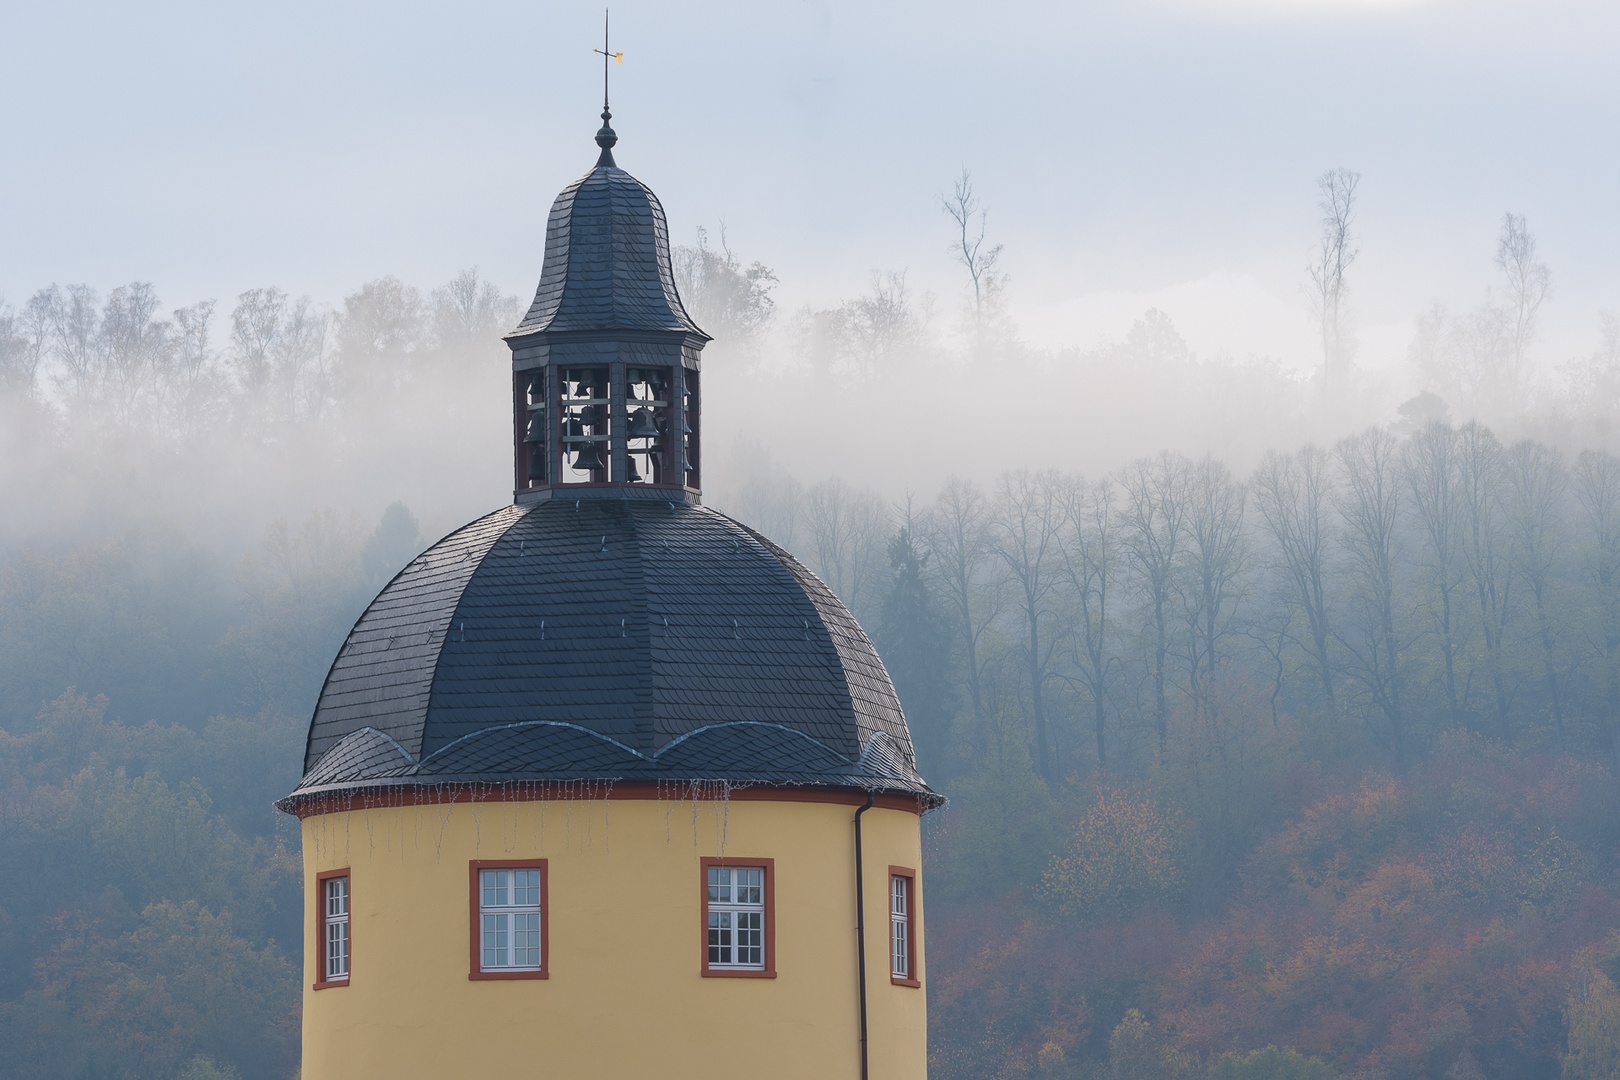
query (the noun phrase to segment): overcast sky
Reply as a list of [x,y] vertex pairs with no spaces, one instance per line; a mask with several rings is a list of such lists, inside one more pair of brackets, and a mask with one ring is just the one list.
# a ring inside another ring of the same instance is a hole
[[[1002,243],[1022,333],[1041,344],[1117,337],[1150,304],[1168,310],[1199,351],[1313,361],[1299,284],[1316,225],[1314,177],[1341,164],[1362,172],[1361,257],[1352,280],[1369,365],[1403,354],[1412,316],[1432,298],[1474,304],[1492,280],[1495,237],[1503,211],[1524,213],[1555,278],[1543,351],[1547,363],[1595,347],[1598,309],[1620,307],[1620,4],[1590,0],[1451,2],[1440,0],[1158,0],[1056,4],[868,3],[619,3],[614,9],[614,106],[618,162],[660,194],[678,241],[725,219],[734,250],[778,270],[783,304],[831,303],[860,291],[871,269],[907,269],[914,284],[951,301],[959,285],[937,196],[966,165],[990,205],[990,239]],[[558,190],[592,166],[600,95],[600,9],[586,4],[93,3],[1,1],[0,294],[15,304],[46,283],[153,281],[171,306],[271,283],[333,303],[364,280],[390,272],[427,288],[474,264],[512,293],[531,294],[540,266],[545,213]]]

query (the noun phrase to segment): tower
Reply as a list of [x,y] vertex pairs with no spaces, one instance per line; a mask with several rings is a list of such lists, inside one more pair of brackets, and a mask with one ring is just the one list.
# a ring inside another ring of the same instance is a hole
[[926,1050],[919,816],[942,801],[917,774],[906,721],[881,661],[847,608],[787,551],[701,503],[700,360],[707,338],[683,308],[674,282],[664,213],[652,191],[617,167],[606,108],[596,167],[557,196],[548,221],[541,279],[531,308],[507,339],[513,354],[514,502],[444,537],[399,572],[362,615],[333,662],[311,721],[300,786],[277,805],[302,819],[307,921],[303,1075],[312,1080],[494,1073],[564,1077],[710,1076],[719,1063],[779,1077],[924,1077]]

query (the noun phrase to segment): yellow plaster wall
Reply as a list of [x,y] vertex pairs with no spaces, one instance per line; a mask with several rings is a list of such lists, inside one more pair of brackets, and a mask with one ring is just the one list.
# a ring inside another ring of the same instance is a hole
[[[859,1077],[852,806],[821,803],[614,800],[500,802],[359,810],[315,816],[303,821],[306,933],[303,1080],[475,1076],[589,1078],[757,1076],[814,1078]],[[911,812],[873,808],[863,816],[871,1077],[886,1080],[921,1080],[926,1074],[926,991],[889,983],[887,869],[890,863],[920,868],[919,819]],[[549,862],[549,980],[469,981],[469,859],[547,858]],[[700,974],[700,856],[775,859],[776,979],[703,978]],[[317,872],[345,867],[351,870],[353,959],[350,986],[315,991],[314,883]]]

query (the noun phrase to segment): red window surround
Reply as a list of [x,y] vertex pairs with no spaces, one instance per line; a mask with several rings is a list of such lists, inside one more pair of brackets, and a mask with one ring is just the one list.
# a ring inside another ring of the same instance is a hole
[[917,871],[913,868],[889,865],[890,884],[889,894],[892,899],[893,878],[902,878],[907,880],[906,945],[906,963],[908,976],[904,977],[894,974],[894,960],[893,929],[891,923],[890,944],[890,956],[891,984],[921,988],[919,959],[917,949],[917,927],[921,911],[920,894],[917,885]]
[[[774,860],[769,858],[720,857],[705,857],[700,859],[699,877],[700,899],[700,974],[704,977],[729,978],[773,978],[777,976],[775,961],[775,930],[774,901],[775,897]],[[711,866],[738,867],[762,867],[764,871],[764,970],[711,968],[708,957],[709,904],[708,895],[708,871]]]
[[[352,977],[354,949],[353,916],[353,884],[349,867],[317,873],[313,896],[314,933],[316,944],[316,980],[313,984],[314,990],[348,986]],[[348,967],[350,976],[340,979],[327,981],[326,881],[334,878],[347,878],[349,921],[348,936],[349,960]]]

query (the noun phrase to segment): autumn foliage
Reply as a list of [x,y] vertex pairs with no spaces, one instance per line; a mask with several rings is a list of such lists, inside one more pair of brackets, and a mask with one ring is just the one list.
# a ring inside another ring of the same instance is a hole
[[1567,757],[1513,751],[1459,730],[1442,737],[1431,760],[1401,776],[1373,767],[1333,775],[1299,761],[1273,772],[1263,798],[1275,807],[1274,820],[1237,864],[1235,885],[1212,913],[1179,888],[1198,828],[1150,789],[1108,781],[1083,786],[1063,849],[1053,856],[1039,890],[1012,892],[991,902],[931,910],[932,1077],[1260,1077],[1339,1078],[1609,1077],[1620,1060],[1620,996],[1603,964],[1620,977],[1620,900],[1613,872],[1617,788],[1608,769]]

